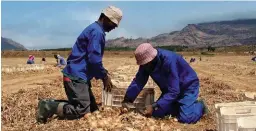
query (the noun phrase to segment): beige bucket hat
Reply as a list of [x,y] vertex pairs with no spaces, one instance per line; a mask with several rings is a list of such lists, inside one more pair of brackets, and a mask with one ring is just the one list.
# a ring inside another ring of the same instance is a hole
[[118,26],[122,18],[122,14],[123,16],[121,9],[118,8],[114,6],[108,6],[107,8],[102,11],[102,13],[106,16],[114,23]]

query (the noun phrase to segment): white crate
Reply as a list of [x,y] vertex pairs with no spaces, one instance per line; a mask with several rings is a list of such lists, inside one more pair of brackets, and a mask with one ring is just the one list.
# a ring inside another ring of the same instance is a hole
[[252,116],[256,115],[256,106],[239,106],[237,107],[222,107],[220,108],[221,118],[221,125],[220,130],[223,131],[237,131],[237,118],[243,117]]
[[244,95],[244,99],[247,100],[256,101],[256,92],[245,92]]
[[238,131],[256,131],[256,116],[251,116],[249,117],[242,117],[237,119],[237,127]]
[[3,73],[7,73],[20,72],[24,72],[34,70],[44,70],[46,68],[45,65],[41,64],[19,64],[20,65],[10,66],[2,66],[1,72],[2,71]]
[[[124,100],[124,96],[126,92],[127,88],[115,88],[110,92],[106,92],[102,87],[102,104],[105,106],[111,106],[120,107],[122,106],[121,102]],[[143,108],[147,105],[153,104],[154,102],[154,94],[155,96],[154,88],[148,87],[147,87],[143,89],[135,100],[133,104],[134,107],[139,108]]]
[[241,102],[235,102],[225,103],[221,103],[215,104],[216,115],[217,119],[217,130],[220,131],[221,131],[221,128],[220,127],[222,126],[220,110],[221,107],[229,107],[244,106],[256,106],[256,102],[254,101],[245,101]]

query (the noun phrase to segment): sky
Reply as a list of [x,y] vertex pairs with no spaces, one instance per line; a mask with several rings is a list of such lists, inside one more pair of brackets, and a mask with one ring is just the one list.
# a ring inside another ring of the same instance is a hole
[[72,47],[80,33],[89,25],[97,20],[102,10],[108,6],[113,5],[121,9],[123,13],[123,18],[118,28],[106,34],[106,39],[111,39],[119,37],[134,38],[142,37],[149,38],[162,33],[168,33],[174,31],[180,30],[188,24],[193,24],[205,22],[253,18],[256,18],[256,1],[238,1],[234,2],[210,1],[199,2],[185,1],[165,1],[161,2],[153,1],[149,2],[143,1],[142,2],[134,1],[127,2],[121,1],[99,1],[95,2],[85,1],[35,1],[20,2],[8,1],[2,1],[1,6],[1,36],[3,37],[10,38],[30,49],[57,48]]

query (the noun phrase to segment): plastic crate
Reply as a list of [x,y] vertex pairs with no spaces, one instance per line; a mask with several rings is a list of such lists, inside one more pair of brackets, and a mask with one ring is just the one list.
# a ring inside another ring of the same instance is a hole
[[[102,87],[102,102],[104,106],[122,107],[121,101],[122,102],[124,100],[124,96],[126,92],[127,88],[113,88],[111,92],[106,92]],[[147,105],[150,105],[154,103],[154,97],[155,93],[154,88],[150,87],[144,87],[144,89],[143,89],[135,100],[133,104],[134,108],[143,108]]]
[[256,131],[256,116],[251,116],[249,117],[242,117],[237,119],[237,127],[238,131]]
[[242,102],[235,102],[225,103],[221,103],[215,104],[216,115],[217,119],[217,130],[221,131],[221,127],[223,126],[221,120],[220,108],[223,107],[230,107],[245,106],[256,106],[256,102],[254,101],[244,101]]
[[220,108],[221,116],[221,125],[220,130],[223,131],[236,131],[238,130],[237,125],[237,119],[243,117],[251,116],[255,116],[256,114],[256,106],[241,106],[237,107],[222,107]]
[[245,100],[256,101],[256,92],[245,92],[244,94],[244,98]]

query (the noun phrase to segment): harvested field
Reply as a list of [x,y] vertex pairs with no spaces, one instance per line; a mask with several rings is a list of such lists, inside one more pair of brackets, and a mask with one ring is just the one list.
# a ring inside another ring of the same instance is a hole
[[[248,91],[256,91],[256,73],[255,75],[256,65],[250,60],[251,56],[222,56],[218,55],[213,57],[202,57],[202,61],[197,61],[191,64],[198,74],[200,81],[200,97],[205,98],[211,113],[203,117],[198,123],[189,125],[187,124],[181,124],[172,118],[158,119],[150,118],[146,118],[134,112],[120,115],[120,110],[117,108],[101,107],[101,81],[92,80],[93,92],[100,107],[100,111],[90,114],[79,120],[57,120],[57,118],[53,118],[46,124],[39,125],[35,123],[35,115],[37,108],[37,104],[38,100],[43,98],[66,99],[62,83],[62,77],[61,70],[52,66],[41,71],[37,71],[29,70],[23,73],[17,72],[13,72],[10,74],[2,72],[2,111],[2,131],[17,130],[31,130],[35,131],[40,130],[52,131],[63,130],[90,130],[101,131],[106,130],[121,131],[119,130],[132,131],[143,130],[148,131],[159,130],[168,131],[172,130],[179,131],[184,131],[189,130],[193,131],[210,130],[216,130],[216,120],[214,108],[214,103],[224,102],[239,101],[243,100],[243,92]],[[130,82],[138,69],[133,55],[126,52],[124,56],[121,52],[117,54],[116,52],[110,55],[108,53],[104,58],[104,65],[110,72],[113,80],[116,80],[116,84],[118,87],[118,81],[123,81]],[[2,65],[14,66],[18,64],[23,64],[26,58],[15,58],[17,63],[11,63],[9,62],[11,58],[4,58],[2,61]],[[160,95],[159,89],[155,86],[156,96]],[[51,60],[50,64],[54,64],[54,59],[49,59]],[[188,61],[191,56],[186,56]]]

